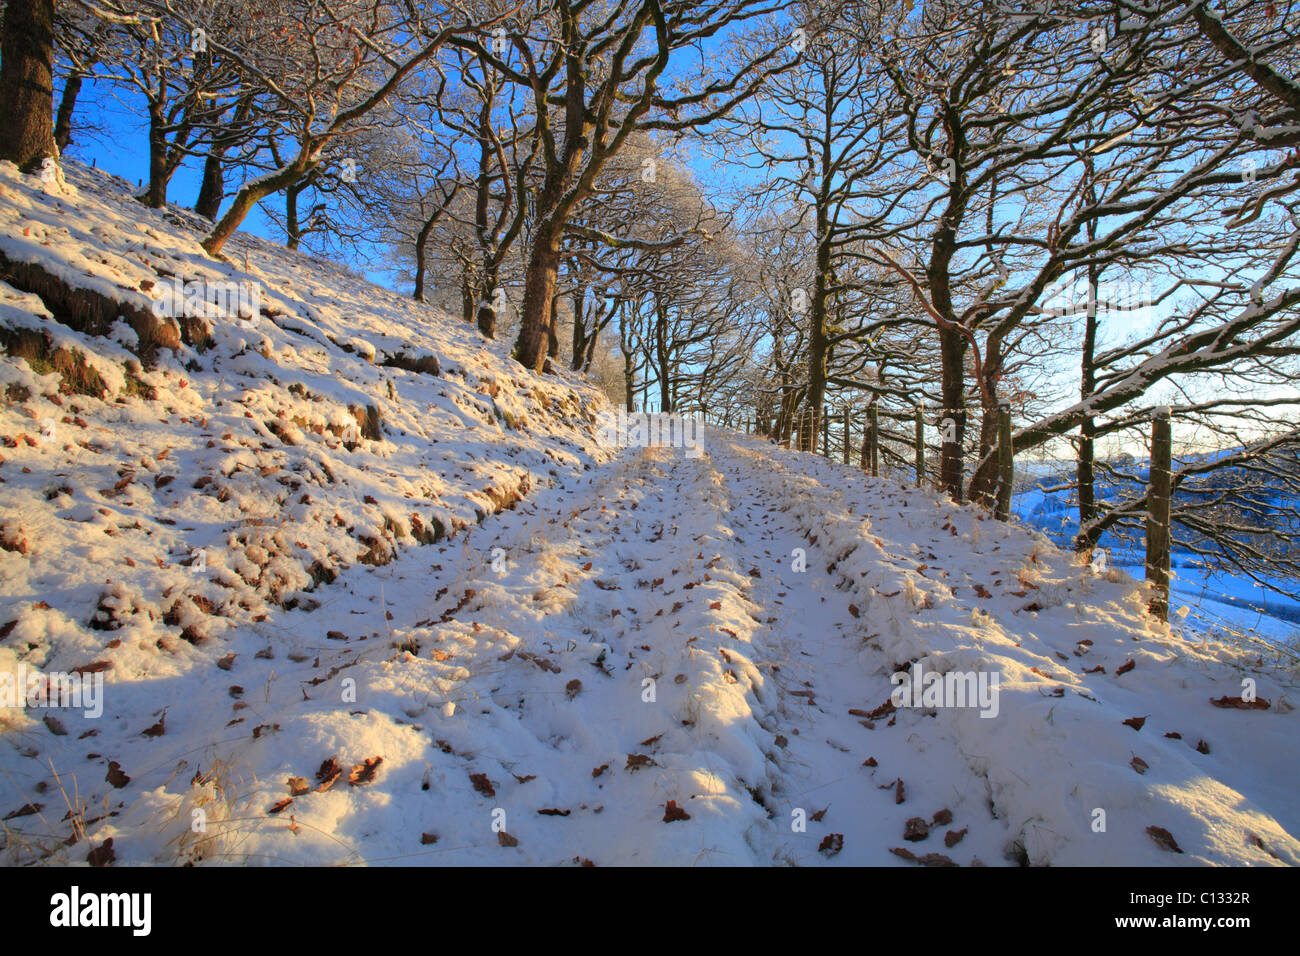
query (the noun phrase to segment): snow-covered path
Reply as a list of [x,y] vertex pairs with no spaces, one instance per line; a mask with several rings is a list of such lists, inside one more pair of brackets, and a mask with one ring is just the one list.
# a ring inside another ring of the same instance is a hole
[[[1141,587],[1113,572],[1102,578],[1038,536],[914,489],[730,433],[710,430],[700,458],[670,448],[626,449],[603,465],[554,473],[554,484],[442,545],[405,548],[391,564],[353,567],[316,594],[322,605],[243,625],[211,652],[220,668],[112,685],[115,706],[108,727],[72,719],[43,755],[98,808],[90,840],[114,839],[118,862],[221,861],[402,864],[915,865],[1038,863],[1300,863],[1294,679],[1252,657],[1181,641],[1143,617]],[[919,660],[932,671],[1000,675],[997,717],[984,718],[978,707],[891,707],[891,674]],[[1242,677],[1254,679],[1268,711],[1214,708],[1209,699],[1242,694]],[[123,790],[97,783],[109,758],[132,779]],[[1179,853],[1162,844],[1149,828],[1169,833]],[[165,733],[143,733],[165,713]]]

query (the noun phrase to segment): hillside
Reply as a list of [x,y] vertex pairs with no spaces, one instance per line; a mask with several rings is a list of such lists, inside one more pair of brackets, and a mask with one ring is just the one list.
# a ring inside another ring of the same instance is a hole
[[[180,209],[144,210],[124,182],[69,163],[66,184],[0,170],[0,389],[0,670],[104,674],[103,716],[11,706],[0,712],[0,810],[6,863],[73,862],[157,863],[1015,865],[1300,864],[1297,674],[1232,644],[1187,643],[1145,615],[1143,587],[1119,571],[1099,575],[1037,533],[912,488],[729,432],[708,429],[699,458],[671,448],[612,449],[600,438],[610,410],[593,389],[563,374],[536,378],[459,322],[310,257],[239,235],[216,263],[198,249],[201,222]],[[997,675],[997,694],[986,708],[891,704],[892,675],[916,668],[942,674]],[[152,307],[174,278],[257,284],[256,310],[173,322]],[[1238,700],[1252,679],[1260,708]]]

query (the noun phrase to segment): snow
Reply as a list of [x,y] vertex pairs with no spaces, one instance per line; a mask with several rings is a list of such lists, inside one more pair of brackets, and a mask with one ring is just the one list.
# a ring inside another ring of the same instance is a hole
[[[146,211],[122,182],[70,163],[58,196],[0,163],[0,252],[144,309],[143,280],[258,281],[262,315],[251,329],[217,316],[210,349],[163,350],[150,370],[135,360],[130,335],[90,336],[55,322],[37,298],[0,285],[0,327],[45,329],[104,371],[104,397],[58,394],[58,374],[37,375],[24,360],[0,359],[0,674],[22,666],[54,674],[101,662],[105,715],[10,705],[0,716],[0,859],[80,864],[109,837],[120,864],[681,865],[916,865],[905,857],[963,865],[1300,864],[1295,668],[1232,642],[1189,642],[1145,615],[1145,587],[1118,569],[1099,575],[1040,534],[905,485],[722,430],[705,429],[696,448],[604,448],[599,427],[613,412],[591,388],[564,374],[534,377],[464,324],[307,257],[240,235],[229,243],[230,262],[208,261],[197,245],[203,223],[181,210]],[[997,716],[973,707],[889,707],[895,671],[997,675]],[[438,375],[375,364],[397,354],[438,358]],[[1209,699],[1241,696],[1247,677],[1268,709],[1216,708]],[[364,438],[354,411],[379,408],[382,438]],[[1146,828],[1168,829],[1184,853],[1162,849]]]

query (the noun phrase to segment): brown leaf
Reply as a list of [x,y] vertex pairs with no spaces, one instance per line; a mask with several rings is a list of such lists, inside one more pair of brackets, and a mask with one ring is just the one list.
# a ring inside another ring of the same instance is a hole
[[1150,766],[1141,758],[1136,756],[1132,758],[1131,765],[1136,772],[1143,775]]
[[495,790],[493,784],[485,773],[478,773],[476,774],[470,774],[469,778],[475,790],[486,797],[495,797]]
[[524,784],[536,778],[536,775],[529,774],[529,775],[522,776],[512,773],[518,784]]
[[918,817],[908,818],[905,824],[904,839],[910,842],[918,842],[927,838],[929,834],[929,826],[923,818]]
[[890,848],[890,852],[908,861],[916,862],[918,858],[909,849],[898,847]]
[[709,603],[709,609],[714,610],[721,610],[721,601],[714,601]]
[[115,853],[113,849],[113,838],[108,838],[99,847],[91,849],[88,854],[87,860],[92,867],[102,867],[107,866],[115,860]]
[[317,791],[322,792],[328,790],[342,774],[342,769],[335,758],[331,757],[323,761],[316,774],[316,778],[318,782]]
[[818,850],[828,857],[834,856],[842,850],[844,838],[842,834],[836,833],[832,833],[825,836],[819,845]]
[[684,809],[680,808],[674,800],[669,800],[666,804],[663,822],[667,823],[671,822],[688,820],[692,818]]
[[641,754],[628,754],[625,766],[625,770],[634,771],[643,767],[654,766],[658,765],[652,758],[647,755]]
[[1179,853],[1183,852],[1170,832],[1163,828],[1156,826],[1148,826],[1145,831],[1161,848],[1171,852]]
[[1140,731],[1144,725],[1147,717],[1133,717],[1122,721],[1123,724],[1131,727],[1136,731]]
[[230,671],[237,656],[233,652],[222,657],[217,663],[217,667],[226,671]]
[[830,806],[822,809],[811,814],[810,817],[813,821],[820,822],[824,817]]
[[269,808],[268,813],[271,814],[278,814],[288,807],[293,803],[293,797],[286,797],[279,801]]
[[142,735],[153,738],[159,737],[165,735],[165,710],[160,716],[158,722],[142,731]]
[[306,778],[298,776],[290,776],[287,780],[287,787],[290,795],[295,797],[304,795],[310,792],[311,788],[309,782]]
[[382,755],[370,758],[366,758],[364,762],[353,766],[349,775],[349,785],[356,786],[368,784],[374,780],[378,766],[384,761]]
[[967,832],[968,828],[962,828],[961,830],[955,831],[951,830],[946,833],[944,839],[945,847],[950,848],[954,846],[963,839]]
[[1204,739],[1200,739],[1197,744],[1195,749],[1202,754],[1210,754],[1210,748],[1208,744]]
[[905,798],[905,790],[903,781],[899,777],[896,781],[895,790],[895,799],[896,805],[901,804]]
[[539,815],[568,817],[571,812],[569,809],[550,808],[544,808],[537,811]]
[[949,809],[945,808],[936,812],[933,817],[931,824],[933,826],[945,826],[951,823],[953,818],[952,812]]
[[1131,659],[1118,667],[1115,672],[1117,677],[1134,669],[1135,665],[1135,661]]
[[874,757],[869,757],[863,762],[862,766],[867,767],[877,767],[878,763]]
[[575,698],[581,691],[583,687],[581,680],[575,678],[569,681],[566,685],[566,695],[571,700]]
[[854,604],[848,604],[848,610],[852,617],[857,618],[860,616],[860,611],[858,607]]
[[1258,698],[1252,701],[1247,701],[1240,697],[1223,696],[1217,699],[1209,699],[1215,707],[1248,710],[1265,710],[1269,708],[1270,704],[1268,700],[1262,698]]
[[107,775],[105,779],[115,788],[124,788],[129,783],[131,778],[122,771],[118,762],[113,761],[109,763]]
[[591,774],[592,778],[598,778],[609,768],[609,764],[604,764],[593,769]]
[[435,843],[439,840],[437,834],[426,832],[422,832],[420,841],[422,845],[430,845]]
[[62,736],[67,734],[65,727],[59,720],[51,715],[45,715],[43,720],[47,728],[53,734],[57,736]]
[[918,860],[923,866],[930,867],[955,867],[959,865],[946,856],[938,853],[927,853]]
[[43,807],[43,804],[37,803],[27,803],[21,807],[7,814],[2,819],[6,821],[32,815],[39,813]]
[[505,847],[514,847],[518,845],[519,841],[505,830],[499,830],[497,834],[499,845]]

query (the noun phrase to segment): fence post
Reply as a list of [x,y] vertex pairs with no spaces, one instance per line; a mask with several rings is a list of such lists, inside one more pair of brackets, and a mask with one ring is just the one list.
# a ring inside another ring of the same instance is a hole
[[920,405],[915,409],[915,459],[916,479],[918,487],[923,487],[925,478],[924,410]]
[[1148,502],[1147,507],[1145,575],[1147,581],[1151,582],[1154,593],[1149,605],[1149,612],[1161,621],[1167,621],[1171,548],[1171,529],[1170,524],[1172,473],[1171,411],[1167,405],[1156,409],[1152,423]]
[[1010,403],[1003,399],[998,408],[998,437],[997,446],[998,480],[995,517],[1001,521],[1009,521],[1014,473],[1014,452],[1012,440]]
[[821,410],[822,442],[822,456],[827,459],[830,459],[829,412],[829,405],[824,404]]

